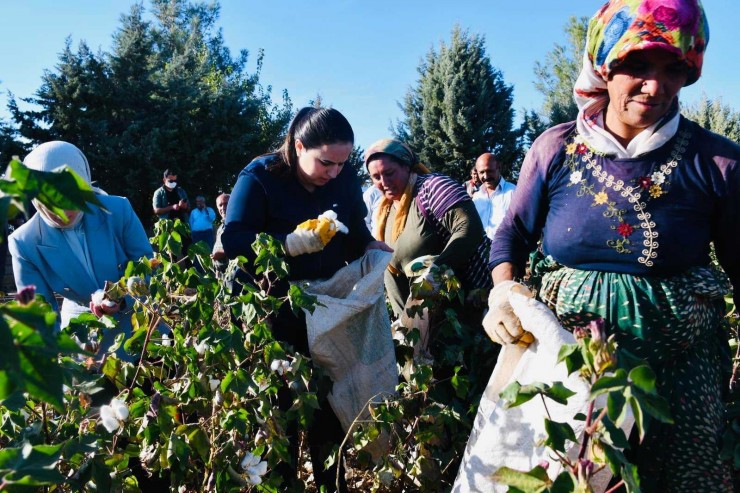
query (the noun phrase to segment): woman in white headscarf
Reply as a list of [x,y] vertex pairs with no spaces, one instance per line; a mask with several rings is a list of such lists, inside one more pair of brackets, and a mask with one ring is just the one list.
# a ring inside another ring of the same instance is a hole
[[[64,327],[79,314],[92,311],[97,315],[118,315],[122,320],[120,331],[131,324],[124,320],[121,303],[114,306],[92,301],[91,296],[109,281],[115,282],[123,276],[128,261],[152,256],[153,252],[143,227],[126,198],[106,195],[101,189],[95,189],[98,198],[105,210],[89,203],[90,211],[65,211],[66,219],[60,217],[34,199],[34,204],[39,212],[9,237],[9,249],[12,256],[14,276],[17,290],[34,285],[37,294],[42,295],[55,310],[59,310],[55,294],[64,298],[61,308],[60,326]],[[24,160],[24,164],[33,170],[51,172],[65,165],[82,177],[87,183],[91,183],[90,167],[84,154],[74,145],[60,141],[52,141],[36,147]],[[100,347],[101,351],[109,347],[115,334],[107,330]]]

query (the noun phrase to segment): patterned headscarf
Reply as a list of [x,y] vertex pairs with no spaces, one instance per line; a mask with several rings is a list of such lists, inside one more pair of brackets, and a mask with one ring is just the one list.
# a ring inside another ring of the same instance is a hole
[[[366,168],[377,154],[386,154],[391,156],[402,165],[410,169],[409,179],[399,202],[391,234],[391,241],[395,242],[404,229],[413,198],[413,191],[417,176],[430,173],[428,169],[419,161],[416,155],[408,145],[396,139],[382,139],[369,146],[365,153],[365,162]],[[385,232],[387,220],[394,201],[383,196],[375,214],[376,226],[374,236],[382,241],[386,241]],[[389,270],[395,271],[389,264]]]
[[589,22],[586,50],[595,69],[602,77],[607,78],[610,72],[622,63],[631,51],[659,48],[675,54],[686,63],[689,69],[689,76],[685,85],[693,84],[700,77],[704,53],[709,39],[709,30],[703,8],[699,0],[612,0],[605,4]]
[[[704,11],[699,0],[609,0],[592,18],[589,23],[582,69],[574,87],[574,96],[579,109],[578,126],[582,134],[587,134],[590,129],[595,130],[597,120],[608,103],[606,82],[611,72],[623,62],[631,52],[638,50],[659,49],[675,54],[688,66],[688,76],[685,86],[694,83],[701,75],[704,54],[709,38],[709,30]],[[647,148],[638,140],[632,147]],[[677,106],[669,116],[678,117]],[[659,143],[654,142],[647,147],[653,147]],[[671,132],[663,132],[667,138]],[[676,117],[673,125],[677,128]]]

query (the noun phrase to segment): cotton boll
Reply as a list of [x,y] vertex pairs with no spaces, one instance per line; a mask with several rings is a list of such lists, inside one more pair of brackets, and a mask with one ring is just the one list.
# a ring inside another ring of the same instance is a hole
[[101,305],[103,301],[105,296],[105,292],[101,289],[97,289],[91,296],[91,301],[96,305]]

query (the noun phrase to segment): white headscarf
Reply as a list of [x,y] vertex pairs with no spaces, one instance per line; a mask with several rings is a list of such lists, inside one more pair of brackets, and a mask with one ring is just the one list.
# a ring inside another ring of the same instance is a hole
[[[82,151],[72,144],[62,141],[52,141],[40,145],[27,155],[23,162],[25,166],[36,171],[51,172],[62,166],[66,165],[85,180],[90,185],[92,181],[89,163]],[[82,220],[83,214],[81,210],[71,222],[63,226],[59,226],[50,216],[51,212],[42,204],[34,198],[33,202],[41,217],[48,226],[61,229],[73,228]],[[97,193],[104,194],[106,193],[94,186],[93,189]]]

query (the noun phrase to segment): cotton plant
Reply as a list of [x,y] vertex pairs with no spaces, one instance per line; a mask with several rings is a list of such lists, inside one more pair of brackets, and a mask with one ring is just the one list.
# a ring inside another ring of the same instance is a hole
[[109,433],[114,433],[123,427],[125,422],[129,416],[129,410],[124,401],[114,397],[108,405],[101,406],[100,411],[100,422]]
[[252,485],[258,485],[262,483],[262,478],[267,472],[267,462],[261,460],[261,457],[250,452],[247,452],[243,459],[241,460],[240,467],[243,472],[246,476],[247,482]]
[[273,360],[270,366],[271,370],[281,376],[292,371],[291,362],[286,360],[281,359]]

